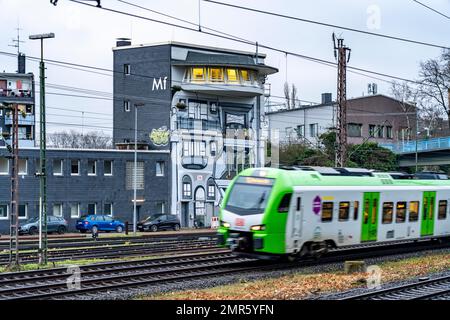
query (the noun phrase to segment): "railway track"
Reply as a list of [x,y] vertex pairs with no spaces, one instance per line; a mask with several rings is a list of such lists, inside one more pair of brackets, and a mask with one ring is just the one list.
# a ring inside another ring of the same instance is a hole
[[[176,281],[188,281],[205,277],[215,277],[227,274],[257,271],[290,269],[334,262],[339,262],[356,258],[368,258],[383,255],[399,254],[399,250],[390,249],[385,249],[384,253],[380,250],[366,250],[363,254],[360,250],[337,250],[332,252],[327,256],[318,261],[314,259],[303,260],[296,263],[290,263],[275,261],[264,261],[243,257],[236,257],[227,250],[216,249],[213,253],[187,254],[181,256],[129,261],[111,262],[80,266],[81,283],[79,288],[68,289],[67,280],[72,274],[65,268],[57,268],[42,270],[0,274],[0,299],[48,299],[83,298],[90,294],[98,295],[113,290],[124,288],[136,288],[141,286],[158,285]],[[415,251],[425,249],[417,247]],[[405,252],[410,252],[414,248],[410,248]]]
[[[165,241],[155,242],[149,242],[141,244],[124,245],[110,245],[106,243],[91,247],[63,249],[52,249],[48,251],[49,261],[53,262],[66,260],[89,259],[95,258],[100,259],[109,259],[127,256],[159,254],[164,254],[173,253],[179,251],[187,251],[214,250],[216,247],[214,239],[208,240]],[[29,263],[34,263],[38,261],[38,256],[37,252],[21,253],[20,260],[22,264]],[[0,265],[6,265],[9,261],[9,254],[0,254]]]
[[398,286],[394,287],[361,294],[341,299],[342,300],[442,300],[450,300],[450,276],[446,276],[429,280],[420,281],[410,284]]

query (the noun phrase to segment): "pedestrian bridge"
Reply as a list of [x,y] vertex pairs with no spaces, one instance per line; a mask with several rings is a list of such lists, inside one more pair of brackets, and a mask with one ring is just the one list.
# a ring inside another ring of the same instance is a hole
[[417,163],[419,166],[444,165],[450,165],[450,136],[445,137],[441,137],[408,141],[395,143],[383,143],[379,145],[386,148],[399,155],[399,163],[400,167],[408,167],[415,166],[416,162],[416,152],[417,154]]

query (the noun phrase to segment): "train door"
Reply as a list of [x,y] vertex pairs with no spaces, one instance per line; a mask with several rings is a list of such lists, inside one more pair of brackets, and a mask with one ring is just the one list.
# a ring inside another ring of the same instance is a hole
[[434,231],[434,216],[436,196],[436,191],[430,191],[428,192],[424,192],[423,199],[422,215],[421,230],[421,236],[426,236],[433,235]]
[[364,192],[363,206],[362,229],[361,238],[361,242],[368,241],[376,241],[377,239],[378,210],[379,204],[379,198],[380,196],[378,192]]
[[289,253],[293,252],[300,249],[301,239],[302,234],[303,216],[303,194],[296,194],[291,201],[291,207],[289,211],[289,215],[287,220],[286,231],[286,247]]

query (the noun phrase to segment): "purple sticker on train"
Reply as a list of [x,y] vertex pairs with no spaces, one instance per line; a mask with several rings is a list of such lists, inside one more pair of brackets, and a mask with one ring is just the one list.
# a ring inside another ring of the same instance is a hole
[[318,215],[320,213],[321,209],[321,198],[318,196],[316,196],[313,200],[313,210],[314,214]]

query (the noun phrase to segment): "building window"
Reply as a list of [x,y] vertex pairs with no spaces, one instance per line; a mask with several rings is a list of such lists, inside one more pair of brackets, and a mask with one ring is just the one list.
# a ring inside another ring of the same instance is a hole
[[97,214],[97,207],[96,203],[88,203],[88,207],[87,214],[89,215],[93,215]]
[[156,205],[156,210],[158,214],[165,214],[165,202],[157,202]]
[[8,204],[0,204],[0,219],[8,219],[9,217],[9,208]]
[[210,152],[211,156],[216,156],[217,150],[217,142],[215,141],[210,141]]
[[124,64],[124,74],[126,75],[130,75],[131,71],[131,69],[130,64]]
[[413,201],[409,203],[409,221],[412,222],[418,221],[419,203],[418,201]]
[[350,123],[348,125],[348,136],[351,137],[361,137],[362,135],[362,124]]
[[318,137],[318,124],[316,123],[312,124],[310,124],[309,127],[310,133],[310,137]]
[[332,202],[323,202],[322,205],[322,214],[321,221],[324,222],[328,222],[332,221],[333,213],[333,209],[334,203]]
[[8,175],[9,173],[9,159],[5,158],[0,158],[0,175]]
[[125,100],[123,103],[125,113],[126,112],[130,112],[131,108],[131,104],[129,100]]
[[216,112],[217,114],[217,103],[213,102],[211,102],[210,105],[210,112],[215,114]]
[[223,69],[221,68],[209,68],[209,80],[212,82],[223,82],[224,80],[224,76]]
[[387,202],[383,203],[382,222],[384,224],[388,224],[392,223],[393,217],[393,202]]
[[305,125],[298,125],[296,130],[297,134],[298,139],[299,138],[301,138],[305,137]]
[[164,176],[165,172],[164,173],[165,169],[165,165],[164,161],[157,161],[156,164],[156,176]]
[[78,160],[71,160],[71,175],[79,175],[80,173],[80,161]]
[[244,83],[247,83],[251,82],[250,74],[248,70],[240,70],[240,72],[241,78]]
[[19,204],[18,210],[19,212],[19,219],[26,219],[28,216],[28,205],[26,204]]
[[228,68],[227,71],[227,82],[230,83],[239,83],[238,69],[232,69]]
[[393,135],[392,126],[386,126],[386,138],[391,139],[393,139]]
[[187,175],[182,178],[182,194],[183,198],[191,198],[192,196],[192,185],[191,178]]
[[211,178],[208,179],[207,188],[207,196],[210,200],[215,199],[215,184],[213,179]]
[[63,160],[53,160],[53,175],[58,176],[62,176],[63,174]]
[[[126,189],[129,190],[133,190],[134,188],[134,161],[127,161],[126,164]],[[139,190],[143,190],[144,188],[144,162],[139,160],[136,164],[136,189]]]
[[105,203],[104,205],[104,209],[103,214],[111,216],[113,216],[113,204],[111,203]]
[[78,203],[71,203],[70,206],[70,217],[73,218],[79,218],[80,216],[80,204]]
[[200,67],[196,67],[191,69],[191,81],[196,82],[200,82],[205,81],[205,68]]
[[58,203],[54,203],[56,204],[53,204],[53,216],[60,217],[62,217],[63,213],[62,215],[62,204]]
[[112,176],[113,174],[113,161],[111,160],[105,160],[104,163],[104,175],[108,176]]
[[19,167],[18,174],[21,175],[27,175],[27,159],[19,159]]
[[94,160],[88,160],[88,175],[91,176],[95,176],[96,174],[96,170],[97,162]]
[[370,123],[369,128],[369,137],[375,137],[376,126],[375,125],[371,125]]
[[384,126],[378,125],[377,126],[377,137],[379,138],[383,138],[384,136]]

